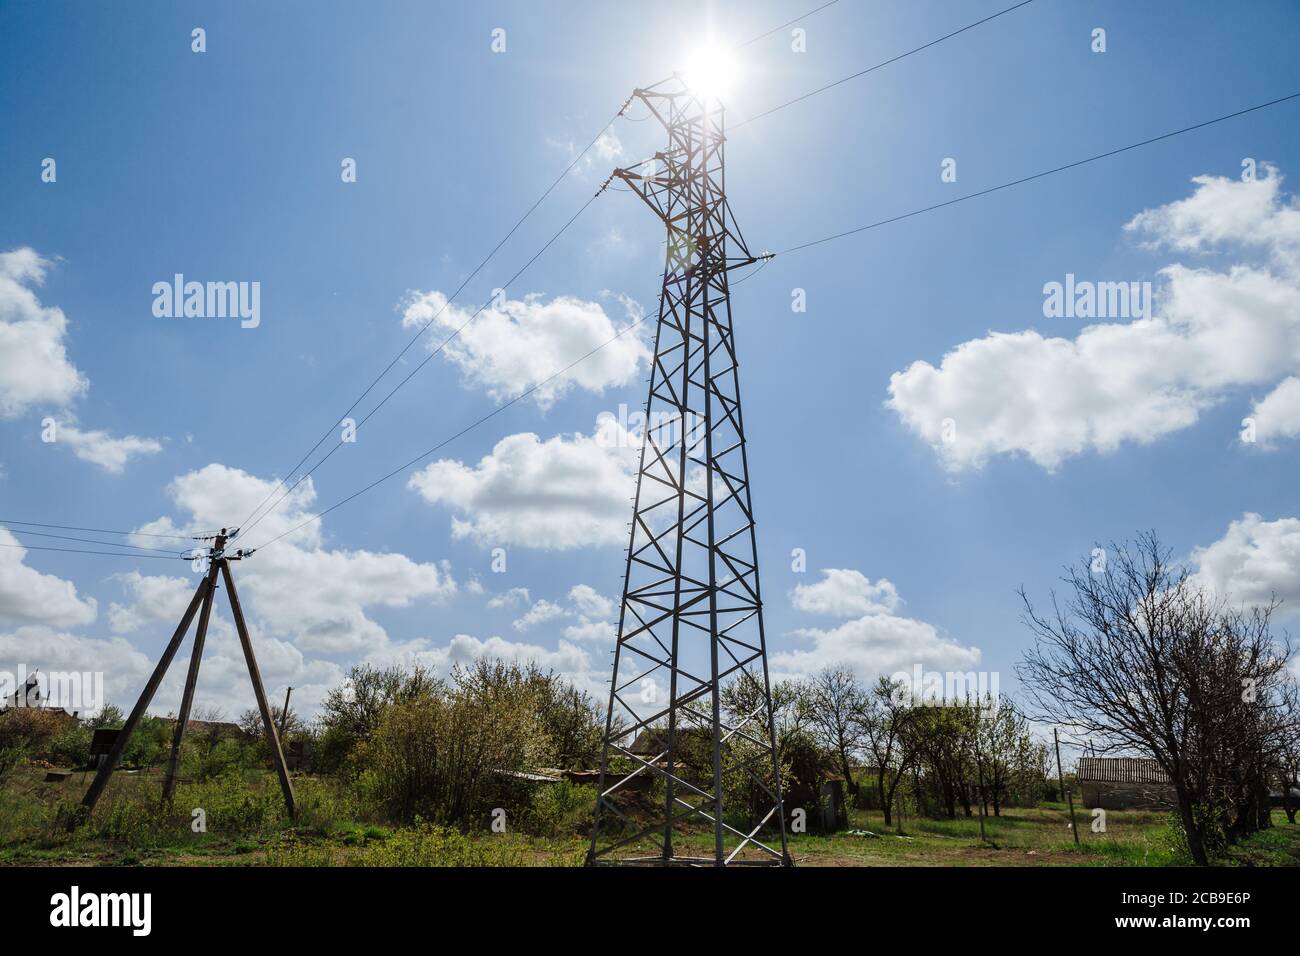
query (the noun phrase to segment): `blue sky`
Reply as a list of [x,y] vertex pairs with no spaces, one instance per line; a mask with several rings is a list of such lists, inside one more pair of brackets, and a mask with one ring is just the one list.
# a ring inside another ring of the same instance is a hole
[[[32,307],[48,338],[12,339],[0,367],[0,519],[187,533],[204,520],[240,521],[411,337],[403,310],[456,287],[632,91],[671,73],[711,27],[721,43],[749,40],[815,3],[142,4],[120,7],[10,1],[0,12],[0,253],[12,253],[0,320],[16,326]],[[842,659],[863,670],[919,664],[998,672],[1007,691],[1025,639],[1015,589],[1046,598],[1062,567],[1103,542],[1152,527],[1213,584],[1244,600],[1272,591],[1300,606],[1300,526],[1294,492],[1300,412],[1286,380],[1300,372],[1296,215],[1290,189],[1300,171],[1299,100],[1102,162],[778,259],[733,293],[771,653],[790,674]],[[752,249],[780,249],[964,194],[1300,90],[1300,12],[1294,4],[1036,3],[735,131],[728,143],[728,198]],[[643,403],[645,369],[633,347],[544,406],[523,400],[439,452],[424,496],[401,475],[239,567],[272,694],[293,682],[307,708],[356,660],[448,662],[491,651],[531,655],[599,689],[611,646],[594,635],[619,595],[622,551],[609,514],[619,460],[593,452],[597,417]],[[632,196],[608,191],[505,293],[514,305],[458,359],[436,356],[283,510],[306,517],[456,432],[528,384],[530,338],[552,329],[572,359],[625,322],[625,296],[654,309],[662,228]],[[0,560],[0,667],[103,669],[112,698],[129,703],[197,578],[187,565],[12,549]],[[841,2],[805,20],[807,52],[792,52],[789,28],[742,48],[728,103],[732,123],[994,13],[1007,2]],[[618,120],[609,139],[571,174],[455,301],[467,317],[574,213],[613,168],[654,152],[655,123]],[[1161,329],[1124,333],[1131,320],[1044,318],[1043,285],[1070,274],[1094,281],[1152,281]],[[178,273],[199,281],[259,281],[261,324],[154,316],[152,286]],[[251,703],[226,623],[220,620],[199,698],[231,712]],[[564,489],[601,488],[550,503],[492,472],[509,454],[561,470]],[[511,364],[492,366],[493,347],[511,344],[513,322],[526,324]],[[934,437],[943,417],[956,420],[955,448]],[[1264,438],[1241,442],[1242,418],[1255,415]],[[1088,325],[1103,325],[1095,351],[1076,346]],[[41,441],[44,418],[58,420],[64,439]],[[491,571],[494,544],[507,547],[507,572]],[[957,183],[941,182],[940,162],[957,159]],[[207,52],[191,52],[192,28],[206,29]],[[807,573],[791,572],[793,548],[807,551]],[[343,159],[357,160],[357,182],[341,182]],[[792,290],[806,290],[807,313],[791,312]],[[41,181],[44,158],[57,160],[57,181]],[[1256,182],[1240,181],[1246,157],[1258,162]],[[1090,50],[1095,27],[1106,29],[1106,52]],[[491,52],[493,29],[505,29],[506,52]],[[394,375],[428,354],[418,345]]]

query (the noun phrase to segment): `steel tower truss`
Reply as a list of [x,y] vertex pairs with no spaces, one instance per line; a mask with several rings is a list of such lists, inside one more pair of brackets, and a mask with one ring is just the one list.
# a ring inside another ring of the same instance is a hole
[[[729,270],[755,263],[734,220],[725,195],[723,109],[715,100],[703,101],[676,78],[634,93],[668,133],[668,145],[649,162],[613,173],[651,208],[667,228],[666,259],[619,622],[589,863],[696,864],[789,864],[767,661],[755,535],[729,291]],[[713,835],[711,855],[681,855],[673,842],[688,823],[705,823]]]

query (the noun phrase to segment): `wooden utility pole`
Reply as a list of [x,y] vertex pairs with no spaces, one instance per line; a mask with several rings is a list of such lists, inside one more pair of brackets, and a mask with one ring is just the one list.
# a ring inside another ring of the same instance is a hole
[[269,707],[249,634],[231,572],[229,563],[250,556],[252,552],[241,551],[228,555],[225,544],[238,533],[238,528],[229,533],[223,528],[218,535],[202,539],[214,542],[208,550],[209,566],[184,615],[129,716],[81,801],[82,813],[69,819],[69,829],[92,812],[132,735],[151,702],[195,617],[202,609],[175,729],[164,785],[164,799],[172,799],[181,746],[193,701],[218,575],[224,579],[232,612],[289,816],[296,816],[296,804],[277,729]]
[[290,685],[287,689],[278,728],[278,732],[282,742],[283,741],[287,722],[287,718],[289,710],[290,697],[293,689]]
[[296,813],[293,789],[256,660],[234,581],[227,561],[223,560],[221,564],[222,575],[227,587],[232,612],[243,649],[251,681],[267,734],[268,742],[290,817],[294,817]]
[[[176,718],[172,746],[164,780],[162,799],[170,803],[174,792],[182,742],[188,724],[214,598],[218,568],[217,562],[210,562],[206,577],[207,587],[203,600],[197,629],[179,711]],[[213,550],[220,551],[224,550],[226,539],[224,535],[218,535],[214,542]]]
[[1054,737],[1056,756],[1058,767],[1058,780],[1061,791],[1067,801],[1069,809],[1073,834],[1077,846],[1080,842],[1071,793],[1065,788],[1062,767],[1058,730],[1054,726]]
[[[90,812],[101,795],[131,736],[151,701],[210,587],[210,582],[206,577],[200,584],[193,597],[189,606],[130,714],[100,766],[82,801],[86,813]],[[76,825],[77,819],[74,815],[70,820],[70,829]]]

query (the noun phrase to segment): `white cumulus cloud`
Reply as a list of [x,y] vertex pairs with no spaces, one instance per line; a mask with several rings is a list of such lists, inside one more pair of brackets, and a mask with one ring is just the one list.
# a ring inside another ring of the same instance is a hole
[[901,602],[894,585],[886,579],[872,582],[860,572],[852,569],[823,569],[822,580],[810,585],[797,585],[790,596],[796,608],[805,612],[845,617],[859,615],[890,613],[897,609]]
[[1300,378],[1289,376],[1253,407],[1251,414],[1255,424],[1255,439],[1264,448],[1276,447],[1276,440],[1294,438],[1300,435]]
[[145,575],[133,570],[116,576],[129,600],[130,604],[110,603],[108,615],[109,626],[114,634],[126,634],[135,632],[148,625],[160,622],[179,622],[198,585],[198,576],[190,578],[165,575]]
[[121,474],[131,459],[138,456],[156,454],[162,450],[162,444],[156,440],[129,435],[117,438],[102,430],[83,430],[73,424],[65,423],[57,427],[57,444],[68,447],[77,458],[94,464],[113,474]]
[[493,596],[487,602],[487,607],[492,608],[514,607],[531,602],[529,588],[523,587],[515,587]]
[[1240,259],[1220,269],[1174,263],[1162,270],[1157,316],[1086,326],[1073,338],[1045,336],[1034,330],[991,334],[958,345],[936,366],[922,360],[891,376],[887,404],[907,427],[933,447],[946,467],[954,472],[979,467],[996,455],[1023,455],[1049,471],[1085,451],[1110,452],[1127,443],[1146,444],[1196,423],[1201,413],[1244,387],[1274,384],[1300,369],[1300,213],[1294,200],[1282,197],[1280,173],[1265,166],[1260,177],[1250,182],[1198,176],[1192,197],[1137,215],[1125,228],[1149,239],[1149,245],[1189,254],[1232,253]]
[[566,613],[565,608],[545,600],[540,600],[531,606],[527,612],[521,617],[512,622],[512,626],[515,630],[524,631],[543,623],[564,617]]
[[[406,303],[403,318],[405,327],[422,327],[432,321],[427,344],[432,350],[446,342],[443,353],[460,368],[469,383],[485,389],[497,402],[513,399],[534,386],[538,387],[529,397],[545,410],[574,387],[595,393],[631,383],[651,357],[637,329],[618,336],[635,318],[617,325],[600,304],[562,295],[545,302],[540,294],[530,294],[519,300],[508,299],[473,316],[474,311],[448,302],[443,292],[413,293]],[[551,377],[597,348],[596,352],[560,376]],[[455,330],[460,330],[456,338],[446,341]]]
[[[18,627],[14,631],[0,634],[0,670],[16,676],[22,668],[29,674],[38,670],[47,676],[56,671],[72,674],[102,674],[104,700],[93,702],[101,706],[106,702],[118,703],[125,712],[133,703],[155,662],[123,638],[97,639],[68,633],[54,626],[42,624]],[[88,709],[89,700],[75,702],[55,699],[54,704]],[[94,691],[94,676],[90,682],[82,682],[82,693],[88,696]]]
[[608,671],[594,663],[588,651],[569,641],[561,640],[554,649],[535,644],[509,641],[495,636],[484,639],[458,633],[445,644],[438,644],[428,639],[418,639],[393,646],[381,654],[373,655],[370,661],[378,666],[398,665],[408,667],[419,665],[445,676],[455,665],[468,666],[481,659],[497,659],[535,664],[541,669],[554,672],[568,679],[580,690],[591,694],[600,700],[607,691]]
[[932,624],[893,613],[901,602],[893,585],[883,578],[874,583],[857,571],[828,569],[822,571],[822,580],[811,585],[797,587],[790,596],[797,609],[849,619],[831,628],[801,628],[793,633],[805,645],[796,649],[768,652],[771,671],[776,677],[805,677],[830,666],[848,666],[865,682],[902,671],[911,671],[918,664],[924,671],[968,671],[978,663],[982,654],[977,647],[966,647],[941,634]]
[[639,445],[612,417],[606,416],[599,421],[592,435],[559,435],[544,441],[531,432],[508,436],[496,444],[491,453],[472,466],[453,460],[440,460],[415,473],[407,484],[429,503],[449,506],[464,517],[453,518],[452,529],[455,538],[471,538],[487,547],[514,545],[553,550],[625,543],[634,489]]
[[[66,410],[89,390],[89,379],[69,359],[66,343],[68,319],[59,307],[43,305],[34,290],[42,284],[53,263],[28,247],[0,253],[0,419],[17,417],[37,407]],[[118,438],[102,430],[83,430],[73,422],[55,419],[54,445],[69,448],[75,456],[117,475],[134,456],[157,453],[162,447],[156,440],[130,435]]]
[[1283,602],[1282,613],[1289,615],[1300,612],[1300,518],[1286,517],[1270,521],[1255,513],[1246,513],[1240,519],[1233,521],[1220,539],[1193,552],[1198,583],[1235,604],[1259,605],[1269,603],[1275,596]]
[[18,624],[40,624],[55,628],[67,628],[92,623],[97,617],[97,602],[92,597],[80,598],[73,583],[55,576],[38,572],[26,564],[27,551],[7,528],[0,527],[0,621]]
[[[512,627],[521,633],[539,626],[559,621],[565,621],[561,634],[565,640],[579,642],[609,642],[615,638],[616,626],[613,619],[619,604],[587,584],[578,584],[569,589],[564,602],[554,602],[544,599],[532,602],[525,613],[512,622]],[[501,608],[529,602],[529,590],[525,588],[514,588],[486,602],[489,608]]]
[[[365,613],[370,607],[408,607],[418,601],[438,603],[452,596],[457,588],[446,564],[419,563],[402,554],[325,548],[321,540],[319,520],[263,549],[234,568],[244,605],[266,631],[291,640],[296,647],[327,653],[367,651],[382,647],[389,641],[383,628]],[[169,518],[162,518],[137,530],[160,533],[190,533],[217,528],[252,511],[272,490],[275,483],[220,464],[212,464],[176,478],[168,489],[178,509],[188,517],[178,525]],[[316,494],[310,479],[301,483],[283,503],[236,545],[257,546],[307,521]],[[139,612],[131,606],[118,611],[116,620],[127,621]]]
[[0,418],[13,418],[35,405],[66,406],[89,389],[88,379],[69,361],[65,341],[68,322],[61,308],[43,306],[32,289],[42,284],[51,263],[28,247],[0,253]]
[[618,606],[616,602],[602,595],[589,585],[579,584],[570,589],[568,593],[568,598],[580,614],[589,617],[609,617],[614,614]]

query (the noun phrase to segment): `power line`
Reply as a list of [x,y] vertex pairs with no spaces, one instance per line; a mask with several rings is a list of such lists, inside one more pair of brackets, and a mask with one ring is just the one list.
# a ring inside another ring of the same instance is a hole
[[1000,17],[1033,2],[1033,0],[1022,1],[929,42],[814,90],[730,126],[732,132],[755,121],[819,94],[866,75],[938,44]]
[[[253,517],[283,488],[285,483],[322,445],[340,421],[348,416],[434,323],[442,313],[492,259],[502,247],[601,139],[627,108],[625,103],[522,215],[502,238],[448,298],[444,304],[369,384],[343,414],[337,417],[316,442],[272,488],[242,523],[245,531],[259,522],[336,451],[339,444],[298,480],[263,514],[253,521]],[[0,524],[82,531],[93,533],[189,540],[189,536],[133,531],[124,531],[0,519]],[[485,307],[486,302],[467,321],[433,351],[362,419],[362,425],[376,412],[417,372],[453,340]],[[739,50],[834,5],[839,0],[830,0],[797,17],[734,46],[732,50]],[[590,198],[574,217],[525,265],[525,269],[592,203]],[[137,547],[130,545],[117,545],[106,542],[91,542],[117,547]],[[522,268],[508,283],[515,281],[522,272]],[[39,549],[44,550],[72,550],[68,549]]]
[[148,554],[117,551],[103,551],[17,544],[6,544],[0,543],[0,547],[21,549],[29,551],[48,551],[68,553],[104,555],[140,559],[175,560],[191,560],[180,555]]
[[1300,97],[1300,91],[1179,129],[1001,184],[885,219],[791,247],[774,255],[784,255],[893,223],[1049,176],[1132,150],[1274,106]]
[[[1081,166],[1096,161],[1260,110],[1300,97],[1300,91],[1276,99],[1093,156],[996,186],[851,230],[795,246],[771,255],[784,255],[951,205]],[[649,316],[643,315],[637,321],[556,373],[532,386],[522,393],[425,452],[296,526],[269,540],[254,551],[273,543],[322,518],[326,515],[433,454],[449,443],[478,427],[538,389],[594,355],[632,329],[644,323]]]
[[830,0],[804,14],[750,39],[731,47],[732,52],[742,49],[777,32],[817,13],[835,4],[839,0]]
[[[348,416],[430,327],[505,243],[600,140],[619,117],[624,115],[631,102],[631,97],[569,164],[444,303],[342,415],[337,417],[311,448],[272,488],[241,524],[241,534],[254,527],[336,451],[342,445],[341,440],[306,473],[298,478],[264,513],[258,514],[285,484],[320,447],[340,421]],[[358,427],[366,421],[435,356],[462,332],[486,307],[486,302],[431,353],[366,415]],[[837,0],[831,0],[798,17],[738,45],[737,49],[757,41],[834,4]],[[510,285],[591,204],[591,198],[579,211],[506,285]]]
[[762,272],[773,259],[773,255],[765,255],[761,257],[761,262],[756,269],[729,283],[729,287],[733,288],[755,277],[758,273]]
[[512,399],[420,454],[376,480],[281,534],[250,550],[250,554],[266,547],[316,521],[437,452],[442,448],[488,421],[578,365],[642,324],[650,317],[644,312],[640,318],[563,368],[533,385]]
[[180,556],[183,552],[171,551],[164,549],[111,542],[95,539],[33,531],[25,529],[8,529],[12,532],[16,530],[18,534],[24,535],[94,544],[117,548],[128,548],[144,552],[151,552],[176,556]]
[[[240,525],[250,527],[249,521],[284,484],[288,477],[296,472],[325,441],[340,421],[348,416],[434,323],[442,313],[488,263],[509,239],[600,140],[627,107],[626,103],[601,129],[585,148],[579,153],[518,220],[504,236],[446,300],[443,306],[431,317],[372,381],[343,414],[335,418],[312,447],[274,487]],[[431,356],[439,351],[462,331],[458,328]],[[427,357],[420,367],[428,362]],[[582,208],[590,204],[590,200]],[[410,375],[402,383],[410,379]]]
[[[435,349],[433,350],[374,407],[357,425],[358,429],[386,404],[388,400],[468,326],[492,302],[490,298],[475,310],[469,318]],[[240,533],[245,534],[271,513],[305,480],[330,458],[344,443],[341,439],[312,468],[300,477],[261,515],[246,527],[241,526]],[[590,199],[506,282],[507,287],[517,280],[582,214],[601,193],[597,192]]]
[[[772,255],[785,255],[919,215],[1059,173],[1293,100],[1300,97],[1300,91],[1227,114],[992,187],[853,229],[791,247]],[[475,429],[590,357],[645,322],[648,316],[643,314],[638,320],[563,368],[530,387],[520,394],[414,458],[306,520],[252,550],[260,550],[314,522],[425,459],[458,438]],[[130,557],[130,552],[101,552],[33,546],[29,550],[58,551]],[[580,211],[552,238],[551,243],[578,217]],[[72,530],[94,530],[52,525],[36,525],[43,527],[63,527]],[[137,557],[156,557],[166,559],[171,556],[141,554]],[[4,545],[4,547],[28,547],[21,545]]]
[[[291,493],[293,488],[285,492],[268,511],[252,520],[257,514],[325,441],[340,421],[348,416],[397,363],[469,283],[487,264],[506,242],[601,139],[619,117],[624,115],[630,102],[630,98],[568,165],[452,294],[443,305],[375,378],[345,412],[336,418],[306,454],[281,478],[241,524],[241,534],[253,527]],[[464,329],[483,310],[485,304],[436,349],[368,414],[362,423],[374,414],[400,388]],[[839,0],[830,0],[794,19],[739,44],[734,49],[743,48],[835,4]],[[294,483],[295,488],[338,449],[340,443],[309,471]],[[590,199],[545,247],[543,251],[591,204]],[[522,273],[522,269],[506,285],[510,284]],[[534,256],[524,268],[528,267],[538,256]]]
[[122,531],[85,527],[22,521],[4,518],[0,518],[0,525],[19,525],[42,528],[50,528],[60,530],[66,530],[81,531],[91,533],[162,538],[181,540],[190,540],[191,536],[186,535],[166,534],[137,531]]

